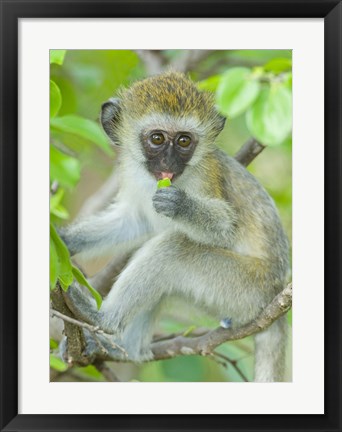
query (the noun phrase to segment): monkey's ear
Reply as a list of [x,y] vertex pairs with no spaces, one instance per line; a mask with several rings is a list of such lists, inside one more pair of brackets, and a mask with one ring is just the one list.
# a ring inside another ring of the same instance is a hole
[[216,136],[222,131],[225,125],[226,119],[225,117],[218,113],[217,116],[216,126],[215,128]]
[[121,100],[117,98],[111,98],[102,105],[101,114],[101,118],[100,116],[102,126],[104,130],[108,136],[114,144],[118,145],[120,144],[117,137],[116,130],[117,124],[119,120],[121,112]]

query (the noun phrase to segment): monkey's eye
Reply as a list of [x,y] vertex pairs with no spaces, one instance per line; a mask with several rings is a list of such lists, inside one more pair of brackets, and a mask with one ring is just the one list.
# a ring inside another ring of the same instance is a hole
[[177,144],[182,147],[188,147],[191,143],[191,138],[189,136],[185,135],[180,135],[177,140]]
[[163,134],[161,133],[153,133],[150,138],[151,142],[155,145],[160,145],[164,143],[165,139]]

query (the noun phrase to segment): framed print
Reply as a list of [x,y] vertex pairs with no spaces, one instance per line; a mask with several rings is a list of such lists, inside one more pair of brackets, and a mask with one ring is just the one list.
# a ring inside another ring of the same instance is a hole
[[[31,2],[1,1],[2,63],[1,160],[2,185],[1,288],[1,430],[309,430],[341,431],[340,400],[340,209],[341,2],[275,2],[138,2],[109,0],[105,2]],[[83,259],[82,252],[90,253],[91,261]]]

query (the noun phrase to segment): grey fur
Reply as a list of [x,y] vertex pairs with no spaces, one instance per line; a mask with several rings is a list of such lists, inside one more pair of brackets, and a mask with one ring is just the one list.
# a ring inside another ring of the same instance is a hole
[[[106,250],[125,247],[132,248],[141,242],[141,247],[134,254],[120,275],[98,311],[92,298],[87,299],[77,286],[69,289],[70,306],[77,316],[92,324],[99,325],[106,331],[113,334],[116,341],[124,347],[135,362],[151,358],[150,345],[154,325],[159,309],[166,297],[177,295],[201,307],[220,321],[229,317],[234,328],[243,325],[255,318],[261,311],[285,285],[288,268],[288,243],[272,199],[252,175],[236,161],[210,144],[199,142],[194,154],[194,164],[189,163],[182,175],[175,179],[171,187],[157,190],[155,178],[146,170],[141,152],[134,152],[131,148],[139,148],[138,132],[135,137],[131,134],[129,143],[123,147],[120,167],[122,186],[116,202],[106,212],[70,227],[63,233],[63,237],[72,252],[97,254]],[[256,337],[256,381],[281,381],[283,377],[286,339],[286,322],[282,319],[275,323],[266,331]],[[219,197],[210,190],[205,172],[209,176],[208,160],[214,161],[223,193]],[[176,118],[174,128],[184,131],[184,121],[178,129]],[[148,120],[140,126],[145,128]]]

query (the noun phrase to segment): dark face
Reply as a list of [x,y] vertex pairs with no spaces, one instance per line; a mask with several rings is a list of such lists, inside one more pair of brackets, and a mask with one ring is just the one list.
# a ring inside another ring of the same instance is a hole
[[141,140],[145,155],[147,160],[146,165],[149,172],[154,175],[157,180],[167,177],[171,179],[174,179],[182,174],[187,164],[191,158],[197,145],[198,139],[193,133],[180,131],[181,132],[170,132],[162,130],[149,130],[141,135]]

